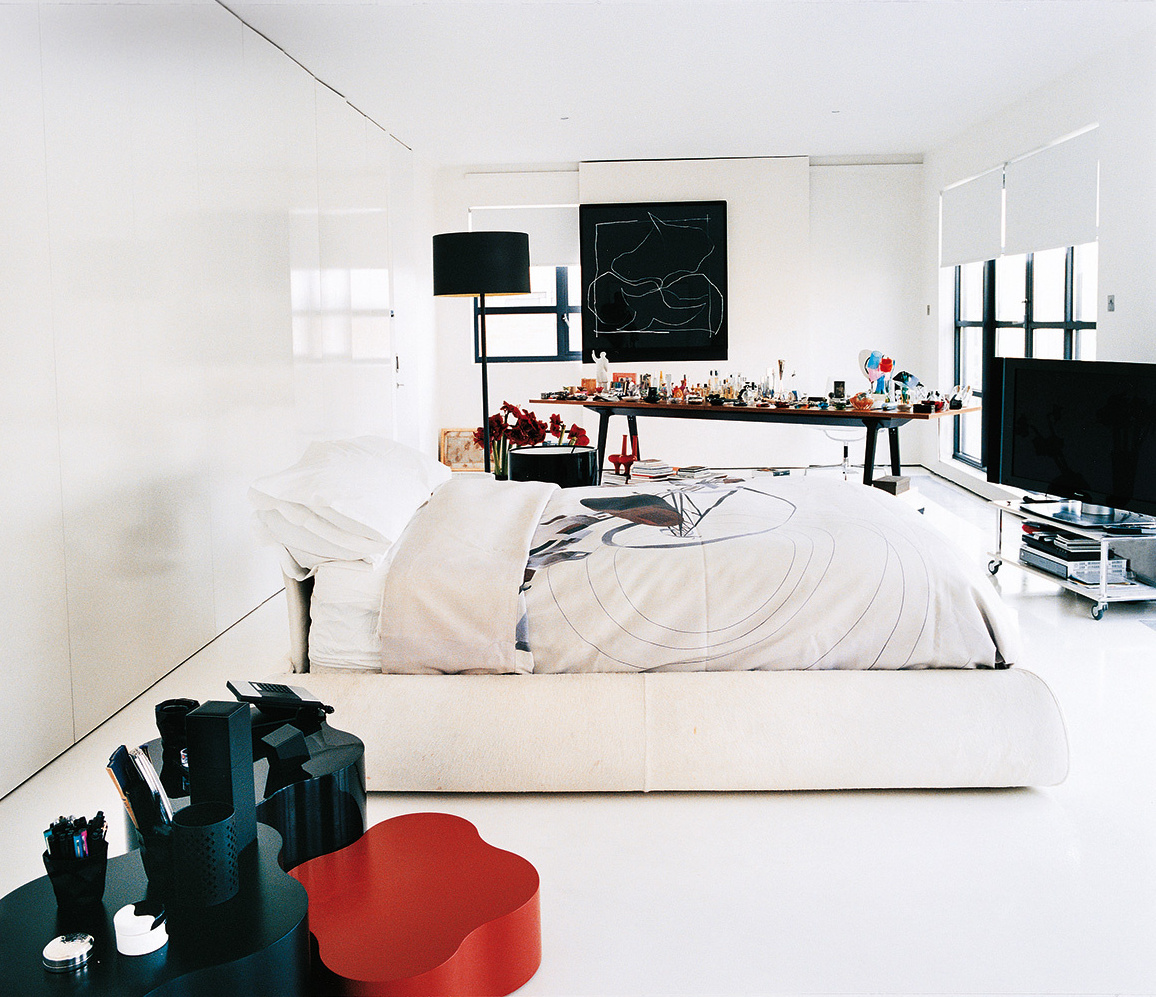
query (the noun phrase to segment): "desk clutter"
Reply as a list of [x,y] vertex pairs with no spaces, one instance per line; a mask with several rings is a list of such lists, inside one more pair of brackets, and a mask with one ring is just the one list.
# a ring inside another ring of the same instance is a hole
[[835,409],[931,412],[966,407],[971,397],[971,388],[956,385],[946,396],[928,388],[912,373],[895,369],[894,361],[877,350],[860,353],[860,367],[868,382],[867,390],[849,394],[844,380],[831,381],[831,390],[823,394],[809,393],[799,387],[797,376],[782,359],[766,369],[766,375],[756,380],[741,373],[720,374],[717,370],[710,371],[706,381],[691,382],[685,374],[680,378],[659,370],[656,379],[651,373],[611,372],[605,355],[595,356],[596,378],[583,378],[579,384],[541,393],[541,400],[600,400],[653,404]]

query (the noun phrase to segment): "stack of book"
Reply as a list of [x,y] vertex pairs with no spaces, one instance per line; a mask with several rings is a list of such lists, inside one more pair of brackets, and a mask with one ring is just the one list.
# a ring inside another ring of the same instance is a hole
[[[1019,559],[1023,563],[1030,565],[1062,578],[1088,585],[1099,585],[1101,578],[1101,544],[1099,540],[1074,534],[1038,523],[1030,522],[1024,524]],[[1125,558],[1109,557],[1107,564],[1107,583],[1119,584],[1128,582],[1128,562]]]
[[688,465],[677,468],[677,476],[680,478],[703,478],[711,476],[714,472],[710,468],[700,465]]
[[630,469],[631,478],[649,480],[668,477],[673,474],[673,467],[664,461],[656,459],[640,460],[633,463]]

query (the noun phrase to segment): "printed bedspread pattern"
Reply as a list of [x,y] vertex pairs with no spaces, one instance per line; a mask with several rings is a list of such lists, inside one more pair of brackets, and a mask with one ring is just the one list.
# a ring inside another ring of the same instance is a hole
[[1017,660],[1017,625],[985,574],[907,504],[876,490],[811,479],[658,483],[633,489],[569,489],[476,479],[455,479],[437,490],[399,539],[386,579],[380,622],[385,672],[601,672],[784,669],[887,669],[1004,667]]

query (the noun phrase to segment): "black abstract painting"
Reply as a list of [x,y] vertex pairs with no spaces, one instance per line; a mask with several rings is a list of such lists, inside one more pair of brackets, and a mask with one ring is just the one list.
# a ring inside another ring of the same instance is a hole
[[610,361],[727,360],[727,270],[725,201],[586,204],[580,206],[581,263],[583,279],[583,358],[605,351]]

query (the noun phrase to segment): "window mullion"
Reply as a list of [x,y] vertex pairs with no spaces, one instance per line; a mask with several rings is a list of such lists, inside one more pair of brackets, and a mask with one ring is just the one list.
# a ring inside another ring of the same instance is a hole
[[1068,247],[1065,256],[1064,320],[1064,359],[1074,359],[1075,333],[1071,324],[1074,318],[1075,251],[1074,247]]
[[1024,328],[1024,357],[1029,358],[1034,357],[1034,254],[1030,253],[1026,255],[1025,270]]

